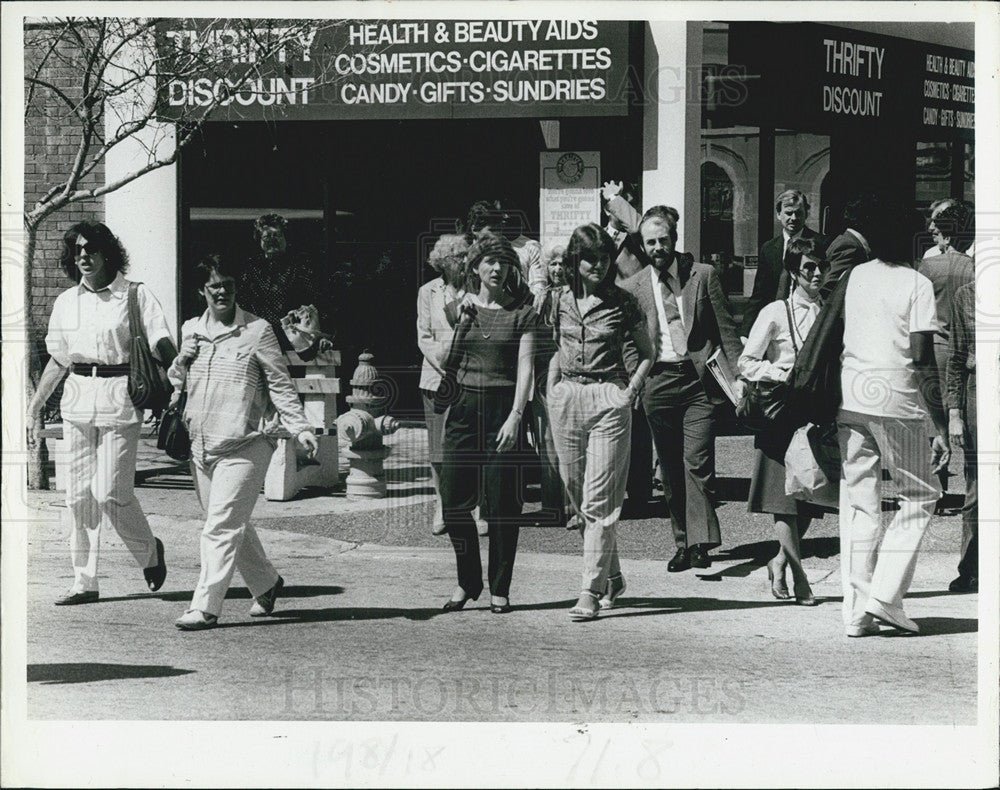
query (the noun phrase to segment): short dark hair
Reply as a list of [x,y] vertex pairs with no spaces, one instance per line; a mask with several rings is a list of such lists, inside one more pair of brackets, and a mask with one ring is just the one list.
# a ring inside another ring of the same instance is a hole
[[664,205],[656,205],[646,210],[639,223],[638,229],[641,231],[642,226],[648,221],[654,220],[664,222],[668,226],[670,234],[675,244],[677,240],[677,225],[679,221],[679,213],[675,208]]
[[885,228],[887,216],[898,212],[899,206],[892,206],[881,196],[871,192],[859,193],[845,205],[843,213],[844,220],[847,226],[859,232],[871,243],[872,238],[882,232]]
[[264,228],[272,228],[280,230],[284,236],[287,229],[287,220],[283,216],[276,213],[270,213],[259,216],[254,222],[254,237],[256,242],[259,243],[263,234]]
[[[618,249],[608,233],[594,222],[576,227],[570,237],[563,260],[567,271],[567,279],[576,294],[581,292],[579,265],[581,260],[595,262],[605,257],[613,264]],[[609,265],[602,283],[602,287],[614,281],[616,274],[616,266]]]
[[502,232],[508,221],[507,213],[501,207],[499,201],[493,201],[479,200],[472,204],[467,214],[466,229],[468,233],[477,234],[485,228],[489,228],[498,234]]
[[971,204],[964,201],[956,201],[940,211],[932,221],[943,237],[948,238],[955,249],[964,253],[972,243],[975,233],[975,215]]
[[102,254],[106,266],[114,275],[127,272],[129,261],[128,255],[117,236],[103,223],[95,221],[81,221],[70,227],[65,233],[62,241],[63,245],[60,258],[60,266],[69,278],[76,282],[80,281],[81,275],[76,263],[76,242],[78,237],[83,236],[88,243],[96,245],[96,251]]
[[231,277],[235,280],[238,280],[239,271],[236,267],[231,257],[220,253],[211,253],[202,257],[194,267],[193,274],[195,283],[199,289],[203,288],[211,278],[212,274],[216,273],[221,277]]
[[798,274],[801,266],[802,258],[806,257],[818,261],[821,265],[821,269],[829,268],[829,264],[823,247],[818,245],[814,237],[806,238],[801,236],[792,240],[788,246],[789,255],[785,259],[784,268],[792,275]]

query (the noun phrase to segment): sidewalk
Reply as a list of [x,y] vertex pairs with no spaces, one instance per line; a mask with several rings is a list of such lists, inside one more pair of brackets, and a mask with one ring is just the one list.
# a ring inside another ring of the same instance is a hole
[[976,596],[944,593],[956,559],[931,533],[906,606],[924,634],[847,639],[841,629],[837,556],[808,558],[806,565],[821,606],[809,609],[770,598],[765,569],[741,556],[717,561],[708,572],[668,574],[663,560],[623,559],[628,588],[618,607],[590,623],[571,623],[566,615],[579,585],[579,556],[523,550],[517,557],[510,615],[491,615],[486,596],[463,612],[444,614],[439,608],[454,587],[454,559],[449,545],[439,539],[436,548],[361,544],[287,530],[261,529],[262,542],[288,584],[272,618],[249,619],[250,598],[237,574],[217,630],[199,633],[179,633],[172,623],[185,609],[198,574],[199,517],[151,515],[151,525],[167,546],[168,580],[160,593],[145,593],[140,571],[114,535],[103,536],[101,602],[92,605],[56,608],[51,602],[72,581],[58,508],[44,504],[30,530],[27,602],[28,716],[41,719],[132,719],[600,721],[971,724],[976,719]]

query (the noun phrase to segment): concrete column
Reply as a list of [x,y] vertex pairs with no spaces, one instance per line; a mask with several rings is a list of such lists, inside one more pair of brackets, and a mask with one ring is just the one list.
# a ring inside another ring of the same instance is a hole
[[[178,328],[177,193],[177,165],[168,165],[143,175],[125,186],[106,195],[105,208],[108,226],[119,236],[130,256],[128,279],[143,282],[158,299],[164,310],[170,330],[177,337]],[[173,150],[175,139],[173,124],[161,124],[119,144],[108,153],[106,160],[106,183],[111,183],[142,167],[149,160],[149,152],[154,144],[157,157],[169,157]]]
[[702,52],[702,22],[660,22],[650,21],[646,28],[645,55],[645,79],[646,91],[643,121],[643,208],[658,204],[673,205],[681,214],[678,232],[678,249],[692,253],[700,261],[700,151],[701,107],[699,93]]
[[[105,215],[108,226],[120,238],[130,257],[129,279],[143,282],[158,299],[164,310],[170,330],[177,338],[178,326],[178,284],[177,165],[167,165],[158,168],[105,195]],[[152,121],[144,127],[109,150],[105,160],[105,184],[112,184],[148,166],[150,162],[168,160],[176,150],[176,129],[174,124]],[[115,138],[120,128],[148,116],[156,97],[155,77],[150,77],[136,83],[132,89],[108,101],[105,114],[105,139]],[[152,37],[135,36],[116,49],[116,59],[108,71],[108,81],[131,79],[134,73],[147,73]]]

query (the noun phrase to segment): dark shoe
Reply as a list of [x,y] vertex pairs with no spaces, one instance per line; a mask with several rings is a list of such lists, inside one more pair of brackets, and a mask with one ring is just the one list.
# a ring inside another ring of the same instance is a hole
[[444,604],[443,611],[448,612],[461,610],[469,600],[477,601],[482,591],[482,587],[478,591],[473,594],[464,593],[464,597],[462,599],[458,600],[451,599]]
[[157,564],[143,571],[145,580],[150,591],[155,592],[161,588],[165,580],[167,573],[167,569],[164,558],[164,547],[162,541],[157,537],[155,541],[157,553]]
[[775,559],[773,559],[767,563],[768,577],[773,597],[779,600],[786,600],[792,598],[785,580],[784,565],[779,572],[773,564]]
[[960,575],[949,584],[949,591],[957,593],[967,593],[978,592],[978,577],[974,576],[968,576]]
[[88,591],[76,592],[70,591],[53,601],[56,606],[76,605],[81,604],[92,603],[99,600],[99,591]]
[[818,605],[818,601],[814,596],[808,582],[801,585],[794,585],[795,599],[797,605],[806,606],[814,606]]
[[687,548],[679,548],[674,557],[668,562],[668,572],[679,572],[687,570],[691,567],[689,552]]
[[500,598],[502,596],[491,596],[491,605],[490,609],[493,614],[504,614],[512,611],[512,607],[509,602],[509,599],[504,599],[508,602],[501,604],[496,602],[496,598]]
[[690,566],[697,568],[709,568],[711,565],[711,560],[709,556],[708,551],[703,545],[699,544],[690,548],[689,556]]
[[213,628],[217,625],[218,617],[200,610],[193,609],[188,611],[175,621],[175,625],[178,629],[188,631],[206,630]]
[[278,580],[272,588],[256,598],[249,612],[249,616],[254,617],[258,617],[270,615],[273,611],[275,606],[276,600],[283,588],[284,582],[283,578],[279,575]]

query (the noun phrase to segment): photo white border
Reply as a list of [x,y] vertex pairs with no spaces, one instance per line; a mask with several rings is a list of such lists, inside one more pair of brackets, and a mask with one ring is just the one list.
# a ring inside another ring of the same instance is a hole
[[[909,726],[678,724],[521,724],[314,722],[35,722],[26,719],[25,644],[26,535],[18,529],[2,530],[2,774],[4,786],[284,787],[301,786],[588,786],[612,784],[654,786],[976,787],[996,783],[998,758],[998,654],[1000,486],[998,476],[1000,408],[982,395],[999,393],[997,346],[979,355],[981,454],[995,462],[980,468],[980,520],[990,527],[981,531],[979,614],[979,722],[977,726]],[[413,2],[268,2],[4,3],[2,7],[2,237],[18,234],[23,200],[23,18],[60,14],[183,17],[188,16],[398,18],[595,18],[677,20],[860,21],[959,21],[976,23],[976,210],[1000,217],[997,176],[1000,172],[998,77],[1000,73],[1000,5],[991,3],[939,2],[650,3],[646,2]],[[24,468],[7,460],[24,451],[23,396],[24,345],[15,337],[3,337],[3,519],[25,517],[20,491],[25,485]],[[379,770],[344,772],[346,761],[337,758],[337,744],[369,742],[419,755],[440,749],[433,771],[407,773],[399,759]],[[4,246],[4,314],[10,314],[24,297]],[[980,294],[1000,294],[1000,265],[977,273]],[[606,744],[612,759],[599,766],[595,752]]]

